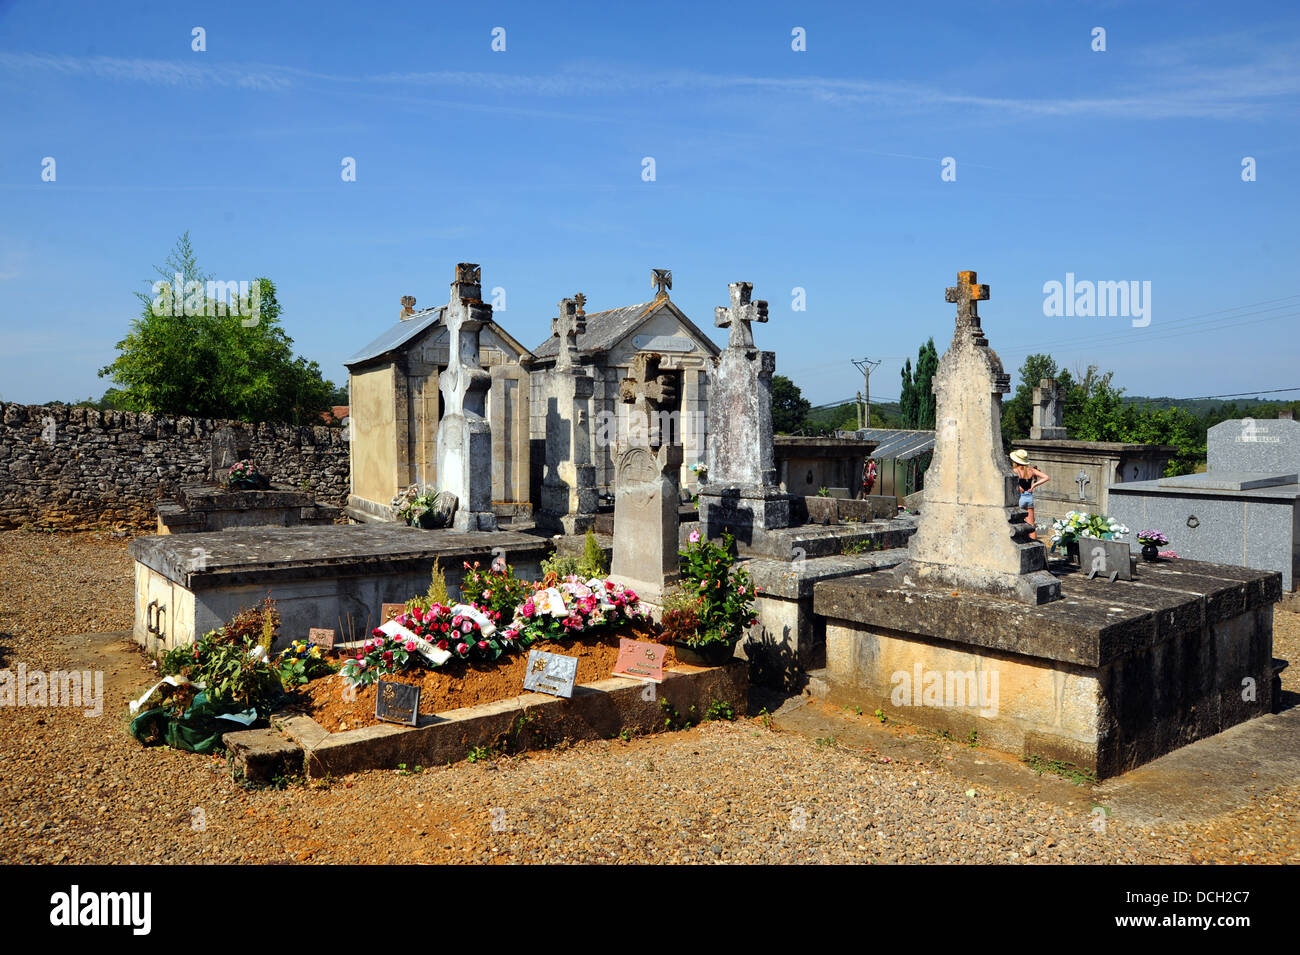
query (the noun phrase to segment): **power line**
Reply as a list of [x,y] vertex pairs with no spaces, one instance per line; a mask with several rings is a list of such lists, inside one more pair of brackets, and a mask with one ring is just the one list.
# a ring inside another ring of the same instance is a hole
[[1169,398],[1169,400],[1184,401],[1192,401],[1236,397],[1242,397],[1257,396],[1263,394],[1278,393],[1296,391],[1300,391],[1300,387],[1286,388],[1263,390],[1231,394],[1226,394],[1207,396],[1202,396],[1191,398]]

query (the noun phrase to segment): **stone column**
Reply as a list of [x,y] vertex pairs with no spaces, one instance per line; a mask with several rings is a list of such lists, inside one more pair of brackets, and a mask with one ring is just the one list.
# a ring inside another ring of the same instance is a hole
[[577,298],[566,298],[559,303],[560,314],[552,323],[553,332],[560,340],[555,366],[544,375],[542,391],[546,418],[546,463],[539,510],[536,516],[537,527],[549,533],[581,534],[594,525],[596,507],[595,470],[591,462],[591,404],[594,388],[593,378],[578,364],[577,336],[585,330],[585,314],[581,313]]
[[452,526],[459,531],[496,530],[496,522],[491,507],[491,430],[485,415],[486,393],[490,386],[490,373],[480,366],[479,338],[482,325],[491,318],[491,306],[481,301],[480,268],[477,264],[463,263],[457,266],[449,303],[442,318],[448,331],[449,352],[447,369],[440,375],[440,388],[444,401],[444,415],[437,434],[439,490],[455,495],[458,500]]
[[1030,436],[1031,440],[1067,440],[1068,434],[1063,425],[1064,394],[1055,379],[1044,378],[1032,392],[1033,412]]

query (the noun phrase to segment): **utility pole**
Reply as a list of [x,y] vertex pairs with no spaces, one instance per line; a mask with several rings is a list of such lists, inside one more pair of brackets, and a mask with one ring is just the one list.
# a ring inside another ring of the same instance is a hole
[[870,428],[870,407],[869,376],[872,370],[881,364],[881,359],[874,362],[867,358],[851,360],[853,364],[863,372],[864,378],[863,402],[864,406],[862,410],[863,428]]

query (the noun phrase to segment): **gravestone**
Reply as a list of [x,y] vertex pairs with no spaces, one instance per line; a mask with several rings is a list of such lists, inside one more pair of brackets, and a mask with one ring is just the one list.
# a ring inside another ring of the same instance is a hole
[[1033,415],[1030,433],[1031,440],[1062,440],[1069,436],[1063,424],[1064,398],[1063,390],[1055,379],[1043,378],[1033,390]]
[[597,498],[594,467],[591,461],[590,404],[594,389],[593,377],[578,363],[577,337],[585,331],[584,297],[580,294],[560,301],[558,317],[552,320],[552,333],[560,340],[555,366],[542,374],[541,393],[546,409],[545,469],[536,521],[538,528],[550,533],[579,534],[594,526]]
[[374,717],[380,720],[414,726],[418,724],[418,706],[421,689],[415,685],[380,680],[377,685]]
[[1210,428],[1207,434],[1207,472],[1252,472],[1268,474],[1294,474],[1300,471],[1300,422],[1287,419],[1245,419],[1223,421]]
[[439,376],[439,387],[444,401],[444,415],[437,431],[437,470],[439,491],[455,495],[458,504],[453,521],[454,529],[460,531],[495,530],[497,526],[492,507],[492,438],[485,414],[486,396],[491,384],[491,373],[480,366],[480,331],[492,314],[492,306],[481,301],[481,270],[475,263],[457,264],[449,302],[442,318],[448,331],[448,366]]
[[566,655],[531,649],[527,660],[524,683],[524,689],[534,692],[546,693],[564,698],[571,698],[576,680],[578,659]]
[[709,538],[719,537],[727,529],[740,541],[750,545],[767,530],[791,526],[791,497],[780,490],[775,463],[771,409],[772,376],[775,368],[775,353],[755,348],[751,323],[769,320],[766,301],[751,301],[752,283],[740,282],[729,285],[730,306],[715,308],[715,326],[729,329],[729,343],[716,360],[710,385],[708,412],[708,479],[699,496],[702,527]]
[[620,399],[631,406],[628,436],[616,459],[614,536],[611,576],[635,590],[647,603],[659,604],[666,586],[678,578],[679,516],[679,478],[683,452],[681,443],[660,443],[662,431],[653,424],[660,410],[672,400],[671,380],[659,373],[659,355],[641,352],[632,360],[633,377],[624,379],[620,387]]
[[209,479],[217,483],[225,483],[229,476],[229,470],[233,465],[249,456],[251,445],[251,437],[245,429],[231,426],[224,426],[214,433],[210,442]]
[[976,302],[989,299],[988,286],[977,284],[975,271],[962,271],[957,286],[946,290],[946,301],[958,304],[955,333],[933,379],[937,426],[933,458],[926,476],[920,526],[909,542],[909,559],[900,572],[917,583],[974,591],[1039,604],[1059,598],[1061,585],[1047,570],[1044,545],[1030,540],[1025,511],[1017,507],[1016,480],[1001,441],[1001,395],[1009,391],[1009,377],[981,329]]

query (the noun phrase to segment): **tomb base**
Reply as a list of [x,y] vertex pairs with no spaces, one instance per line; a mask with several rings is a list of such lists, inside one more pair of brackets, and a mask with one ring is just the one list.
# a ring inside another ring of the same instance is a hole
[[1054,563],[1062,581],[1062,598],[1039,607],[955,589],[904,585],[898,569],[815,584],[814,610],[825,622],[825,668],[810,675],[810,691],[839,704],[856,706],[1023,757],[1033,756],[1074,764],[1102,778],[1117,775],[1189,743],[1270,711],[1272,702],[1272,605],[1282,597],[1280,574],[1181,560],[1140,566],[1134,581],[1088,580],[1082,571]]
[[362,524],[330,527],[242,528],[213,533],[140,537],[127,547],[135,562],[135,606],[134,639],[152,652],[189,643],[224,624],[242,608],[252,607],[269,595],[275,601],[282,620],[276,650],[295,640],[306,639],[310,628],[333,629],[339,641],[367,638],[381,622],[382,603],[399,603],[428,591],[435,559],[441,564],[451,596],[457,597],[466,562],[478,561],[485,567],[500,554],[526,580],[540,577],[540,563],[551,551],[550,542],[537,536],[500,531],[466,534],[447,529],[425,530],[398,524]]
[[762,538],[765,532],[790,526],[792,522],[792,497],[773,485],[727,486],[705,485],[699,493],[701,527],[709,539],[720,537],[724,531],[731,533],[739,544],[749,545]]

